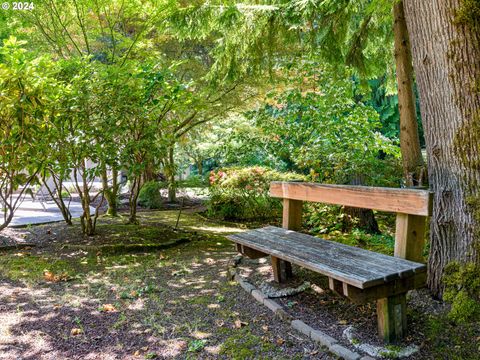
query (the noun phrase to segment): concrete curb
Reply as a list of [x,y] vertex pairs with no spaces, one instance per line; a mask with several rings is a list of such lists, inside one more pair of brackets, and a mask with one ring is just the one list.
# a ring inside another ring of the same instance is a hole
[[235,275],[231,276],[245,291],[253,296],[257,301],[265,306],[269,309],[281,320],[289,323],[292,328],[307,336],[312,340],[327,348],[329,352],[345,360],[374,360],[373,358],[366,356],[363,357],[359,354],[350,350],[342,345],[340,345],[336,339],[319,330],[314,329],[299,319],[295,319],[285,311],[281,305],[266,296],[252,284],[246,281],[232,268],[228,270]]

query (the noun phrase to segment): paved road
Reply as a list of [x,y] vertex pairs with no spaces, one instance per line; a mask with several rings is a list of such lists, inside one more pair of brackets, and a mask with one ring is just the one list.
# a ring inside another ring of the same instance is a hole
[[[17,227],[30,225],[47,223],[60,221],[64,221],[63,216],[54,202],[43,202],[43,207],[41,202],[37,201],[34,202],[26,198],[16,212],[12,221],[8,227]],[[83,211],[80,202],[72,202],[69,207],[73,218],[77,218],[80,217]],[[91,213],[95,212],[93,208],[91,208]]]

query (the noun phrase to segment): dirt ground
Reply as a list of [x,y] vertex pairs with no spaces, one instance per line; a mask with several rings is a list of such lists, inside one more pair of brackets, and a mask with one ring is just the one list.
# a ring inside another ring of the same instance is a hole
[[[227,269],[236,254],[233,246],[224,235],[244,230],[247,225],[209,221],[192,209],[184,211],[178,220],[178,211],[143,211],[139,213],[140,225],[126,225],[123,218],[100,217],[96,237],[83,237],[78,225],[71,227],[55,224],[8,230],[2,234],[4,244],[11,244],[13,239],[24,244],[20,249],[0,250],[0,359],[295,359],[334,359],[317,345],[274,317],[270,311],[258,303],[237,284],[227,280]],[[374,304],[357,306],[329,292],[325,277],[294,266],[295,277],[288,286],[296,286],[306,281],[312,284],[310,289],[299,294],[277,299],[293,317],[301,319],[314,328],[322,330],[354,349],[342,333],[349,326],[355,326],[355,342],[380,345],[376,335],[376,317]],[[408,359],[480,359],[480,324],[460,326],[448,321],[446,305],[431,298],[426,290],[410,293],[408,300],[409,334],[402,345],[419,345],[420,351]],[[239,269],[246,279],[259,287],[272,282],[272,274],[267,259],[243,260]]]
[[[224,234],[239,231],[236,226],[212,223],[188,213],[182,215],[178,231],[171,227],[176,221],[177,211],[145,212],[140,213],[141,226],[123,225],[121,219],[100,219],[98,235],[92,238],[82,237],[77,226],[69,227],[59,224],[9,230],[9,234],[37,245],[31,248],[4,250],[0,256],[0,359],[188,359],[208,358],[243,359],[332,359],[315,344],[276,319],[271,312],[256,302],[235,283],[228,281],[226,275],[227,265],[235,254],[231,243],[225,240]],[[171,245],[172,240],[182,244],[164,249],[156,247],[164,244]]]

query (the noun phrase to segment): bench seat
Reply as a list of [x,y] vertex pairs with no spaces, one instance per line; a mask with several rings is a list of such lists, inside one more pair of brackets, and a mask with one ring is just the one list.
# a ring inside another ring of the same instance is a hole
[[236,243],[258,251],[267,255],[271,255],[281,259],[304,267],[360,289],[365,289],[384,284],[400,279],[405,279],[426,272],[426,265],[354,247],[281,228],[270,226],[264,228],[231,235],[228,238]]

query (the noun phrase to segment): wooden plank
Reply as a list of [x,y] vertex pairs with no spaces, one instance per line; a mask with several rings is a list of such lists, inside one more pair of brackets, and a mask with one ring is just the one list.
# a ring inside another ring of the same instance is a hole
[[[294,250],[288,253],[282,250],[278,250],[274,247],[275,243],[268,244],[268,246],[263,245],[256,241],[252,241],[248,239],[235,237],[233,235],[228,237],[234,241],[243,243],[258,250],[267,252],[271,255],[279,258],[299,265],[316,272],[324,274],[328,276],[332,275],[331,268],[330,266],[315,262],[308,261],[302,253]],[[373,281],[365,280],[367,279],[366,275],[371,275],[358,272],[354,274],[335,273],[335,278],[339,280],[347,282],[351,284],[362,288],[369,285],[372,286],[384,282],[383,279]]]
[[[381,274],[385,272],[385,268],[389,269],[393,273],[395,269],[400,277],[407,277],[411,275],[415,272],[418,266],[421,270],[425,271],[426,267],[419,264],[399,262],[394,257],[346,245],[332,241],[328,241],[312,236],[295,232],[286,232],[282,229],[274,227],[268,227],[256,231],[262,232],[263,231],[280,236],[287,241],[291,239],[298,239],[309,253],[313,249],[317,248],[321,243],[322,247],[321,250],[325,255],[352,263],[352,264],[359,260],[370,270],[379,269]],[[384,279],[388,282],[388,276]]]
[[379,273],[398,273],[399,277],[403,275],[410,276],[413,272],[426,271],[425,265],[403,260],[386,255],[322,239],[308,235],[290,231],[275,227],[267,227],[232,236],[232,238],[253,236],[255,241],[261,243],[268,243],[275,237],[280,237],[281,239],[276,239],[273,245],[276,248],[287,252],[294,247],[303,250],[306,255],[310,255],[321,261],[324,258],[329,261],[334,261],[345,262],[353,264],[357,262],[365,265],[366,270],[372,271],[379,268]]
[[291,230],[300,230],[302,227],[302,211],[303,203],[302,201],[287,199],[283,199],[283,225],[282,223],[283,228]]
[[287,281],[288,279],[292,277],[292,270],[291,263],[274,256],[271,256],[271,261],[273,272],[275,282],[279,283],[283,283]]
[[268,253],[283,260],[290,261],[297,264],[359,288],[367,288],[400,278],[407,278],[416,273],[425,272],[427,266],[409,261],[321,239],[311,236],[273,227],[266,228],[228,236],[231,240],[238,242],[262,252]]
[[[319,272],[329,271],[325,274],[343,281],[354,281],[350,284],[361,288],[383,283],[397,278],[410,276],[415,271],[425,271],[425,265],[414,263],[352,247],[312,237],[318,242],[312,245],[299,243],[298,239],[292,239],[287,237],[279,239],[275,238],[268,234],[256,234],[257,231],[240,234],[248,246],[257,246],[262,251],[271,253],[275,252],[279,257],[286,257],[291,256],[296,259],[298,264],[304,266],[311,266],[311,270]],[[401,261],[403,264],[403,271],[398,268],[391,270],[391,264],[385,264],[375,265],[378,256],[387,258],[392,263]],[[349,258],[345,258],[344,254],[338,252],[337,246],[346,247],[355,250]],[[366,252],[374,255],[373,259],[367,262],[362,259],[358,252]],[[363,285],[354,282],[358,279]],[[300,234],[301,236],[310,237],[309,235]],[[235,237],[234,241],[242,241]]]
[[365,289],[359,289],[343,282],[342,294],[347,297],[353,302],[357,304],[363,304],[383,298],[399,295],[407,292],[410,290],[421,288],[426,285],[426,273],[420,273],[422,274],[417,274],[407,279],[399,279],[389,283]]
[[406,312],[406,293],[390,297],[377,300],[377,316],[379,335],[386,343],[390,343],[398,341],[402,339],[406,332],[407,325]]
[[369,267],[365,266],[361,260],[352,259],[352,261],[345,261],[342,257],[326,248],[321,249],[305,246],[294,239],[275,236],[265,238],[265,234],[256,234],[254,231],[247,234],[242,234],[243,238],[257,244],[262,243],[264,248],[271,252],[276,251],[283,256],[288,256],[290,255],[299,259],[305,263],[315,264],[320,267],[329,269],[333,272],[336,268],[344,274],[351,273],[352,277],[362,279],[362,281],[368,281],[373,278],[380,278],[382,284],[385,272],[382,268],[381,272]]
[[432,194],[427,190],[406,189],[358,186],[336,185],[317,184],[300,182],[272,182],[270,188],[270,196],[287,199],[318,202],[333,204],[391,212],[425,216],[431,215],[432,211]]
[[252,259],[257,259],[261,258],[266,257],[269,255],[265,253],[241,244],[236,244],[237,246],[237,251],[246,256]]
[[417,262],[426,262],[423,256],[423,252],[425,244],[425,234],[426,218],[422,216],[398,213],[396,219],[395,246],[395,256],[405,259]]

